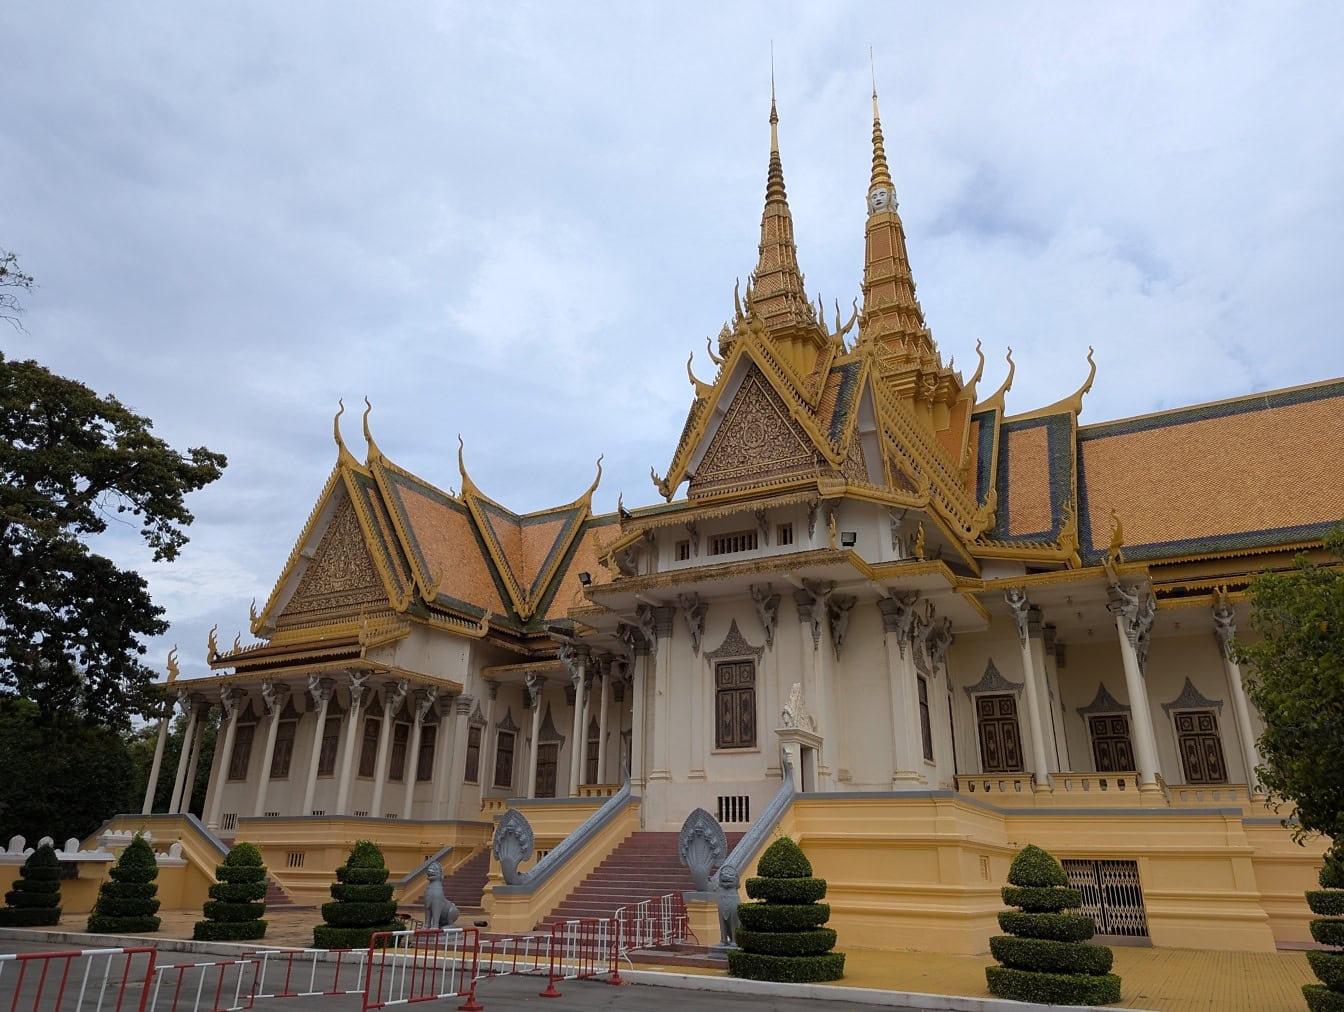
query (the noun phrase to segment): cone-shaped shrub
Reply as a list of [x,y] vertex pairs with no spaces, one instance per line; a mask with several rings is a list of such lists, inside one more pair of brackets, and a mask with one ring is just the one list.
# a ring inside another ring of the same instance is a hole
[[12,890],[5,895],[5,907],[0,910],[0,926],[14,927],[58,924],[61,916],[59,883],[60,867],[54,849],[50,844],[41,844],[26,860],[20,871],[20,879],[14,882]]
[[1320,944],[1330,946],[1330,950],[1306,952],[1309,965],[1322,984],[1303,985],[1304,996],[1310,1012],[1344,1012],[1344,849],[1336,845],[1327,852],[1325,863],[1319,875],[1321,889],[1306,892],[1308,907],[1319,916],[1310,922],[1311,935]]
[[738,910],[741,925],[735,939],[741,950],[728,952],[730,975],[750,979],[799,983],[837,980],[843,976],[845,954],[831,951],[836,943],[836,931],[821,926],[829,919],[830,906],[819,902],[826,894],[826,881],[813,877],[810,863],[795,841],[783,836],[768,847],[758,863],[759,876],[746,880],[747,895],[758,902],[742,904]]
[[393,886],[386,881],[389,876],[380,848],[371,841],[357,841],[345,864],[336,869],[338,881],[331,886],[333,901],[322,905],[321,910],[325,923],[314,928],[314,947],[331,949],[367,947],[373,933],[400,930],[401,923],[395,920],[396,903],[392,898]]
[[210,899],[203,904],[204,920],[196,922],[192,937],[197,940],[248,940],[264,938],[267,922],[262,918],[265,912],[264,898],[267,890],[266,871],[260,850],[253,844],[244,842],[235,845],[216,868],[216,883],[209,888]]
[[159,907],[156,880],[158,869],[153,849],[140,835],[136,835],[109,870],[109,880],[101,884],[94,909],[88,920],[87,931],[96,933],[156,932],[161,920],[155,915]]
[[1110,973],[1113,953],[1105,946],[1086,944],[1096,931],[1093,918],[1079,913],[1066,912],[1082,906],[1081,891],[1068,887],[1067,875],[1055,857],[1035,845],[1028,845],[1014,857],[1002,895],[1006,903],[1019,909],[999,913],[999,925],[1007,934],[990,938],[991,953],[1002,965],[985,968],[990,992],[1001,998],[1044,1004],[1096,1005],[1117,1003],[1120,999],[1120,977]]

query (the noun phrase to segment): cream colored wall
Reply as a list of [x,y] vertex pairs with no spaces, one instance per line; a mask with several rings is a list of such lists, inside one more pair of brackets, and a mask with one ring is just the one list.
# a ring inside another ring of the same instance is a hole
[[[1109,694],[1120,703],[1133,706],[1128,696],[1118,638],[1112,625],[1099,630],[1102,640],[1076,644],[1071,642],[1065,647],[1066,665],[1059,672],[1059,686],[1064,706],[1064,725],[1075,772],[1095,772],[1095,761],[1085,718],[1078,713],[1078,708],[1090,705],[1096,697],[1099,686],[1104,683]],[[1134,732],[1131,717],[1131,737]]]
[[[1011,621],[1000,619],[984,634],[959,636],[948,652],[948,670],[951,678],[953,719],[956,735],[957,767],[962,774],[984,772],[980,753],[974,702],[964,690],[980,682],[991,659],[1003,679],[1023,685],[1016,697],[1024,770],[1035,773],[1033,742],[1027,700],[1024,669],[1020,640]],[[1046,726],[1047,756],[1053,766],[1053,750],[1049,747],[1048,714],[1043,705],[1042,721]],[[935,720],[934,736],[947,735],[945,722]],[[943,680],[939,678],[930,682],[930,694],[937,687],[941,692]]]
[[1181,694],[1186,676],[1204,698],[1223,702],[1221,708],[1215,707],[1229,780],[1233,783],[1248,783],[1248,777],[1230,694],[1230,687],[1216,642],[1210,630],[1202,634],[1154,638],[1150,647],[1146,669],[1146,679],[1150,698],[1154,700],[1154,728],[1162,777],[1169,783],[1184,783],[1185,779],[1178,749],[1174,719],[1161,709],[1161,704],[1172,702]]
[[[880,613],[875,603],[862,601],[851,609],[846,640],[835,673],[838,725],[828,730],[826,739],[835,755],[837,788],[841,790],[890,790],[894,768],[893,761],[890,695],[891,689]],[[833,652],[829,634],[823,634],[820,649]]]

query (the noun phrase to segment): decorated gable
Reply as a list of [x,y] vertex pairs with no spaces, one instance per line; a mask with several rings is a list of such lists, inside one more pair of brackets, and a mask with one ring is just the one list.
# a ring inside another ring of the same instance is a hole
[[278,624],[282,626],[336,616],[370,604],[386,605],[387,597],[383,584],[366,544],[353,504],[347,496],[341,496],[312,559],[306,567],[293,596],[285,606]]

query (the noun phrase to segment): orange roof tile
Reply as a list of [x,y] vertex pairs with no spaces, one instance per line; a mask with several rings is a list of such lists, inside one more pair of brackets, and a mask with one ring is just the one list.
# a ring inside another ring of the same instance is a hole
[[1047,428],[1043,425],[1012,430],[1007,433],[1007,457],[1009,464],[1007,487],[1007,501],[1000,505],[1007,507],[1009,522],[1007,532],[1008,536],[1020,536],[1048,531],[1054,526],[1052,511],[1050,482],[1051,478]]

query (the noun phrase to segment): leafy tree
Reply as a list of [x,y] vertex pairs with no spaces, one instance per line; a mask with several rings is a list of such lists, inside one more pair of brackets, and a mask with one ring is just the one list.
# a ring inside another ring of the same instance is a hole
[[1259,575],[1251,582],[1252,626],[1261,639],[1237,647],[1237,657],[1247,668],[1247,694],[1262,715],[1265,728],[1258,742],[1262,757],[1261,780],[1275,802],[1294,804],[1297,823],[1293,830],[1297,841],[1319,834],[1332,838],[1337,849],[1344,841],[1344,717],[1344,567],[1344,528],[1341,524],[1326,538],[1325,545],[1338,562],[1322,566],[1299,554],[1291,571]]
[[23,310],[18,295],[8,289],[16,289],[29,292],[34,285],[34,278],[19,269],[16,254],[0,248],[0,319],[6,320],[16,327],[20,327],[17,316]]
[[162,609],[152,602],[144,578],[91,551],[86,540],[105,531],[111,519],[138,521],[141,536],[156,561],[174,559],[187,540],[185,530],[193,518],[183,498],[220,477],[226,457],[199,446],[181,454],[152,433],[150,420],[131,411],[112,396],[100,396],[83,384],[55,375],[34,361],[11,362],[0,353],[0,692],[35,701],[44,720],[54,723],[68,714],[96,715],[99,720],[120,727],[151,704],[153,673],[140,659],[146,649],[142,638],[166,631]]

